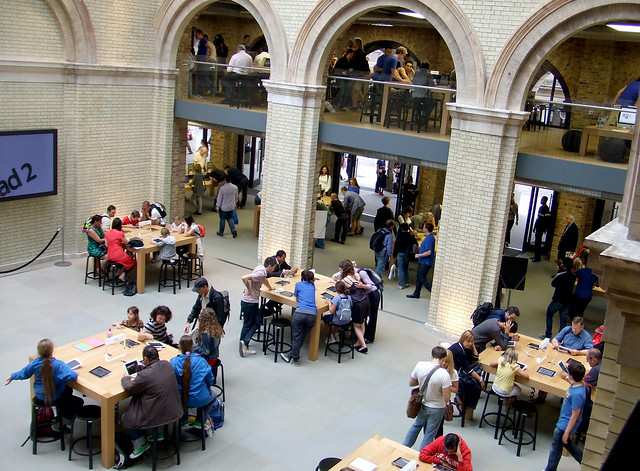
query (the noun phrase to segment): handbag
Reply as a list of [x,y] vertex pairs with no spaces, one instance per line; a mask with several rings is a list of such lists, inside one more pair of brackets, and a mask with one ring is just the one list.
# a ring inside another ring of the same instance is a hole
[[411,392],[409,400],[407,405],[406,412],[407,417],[412,419],[416,418],[421,408],[424,395],[426,388],[431,377],[441,366],[437,366],[430,371],[423,384],[420,388],[414,388]]
[[453,404],[449,403],[445,405],[444,420],[447,421],[452,421],[454,417],[454,411]]

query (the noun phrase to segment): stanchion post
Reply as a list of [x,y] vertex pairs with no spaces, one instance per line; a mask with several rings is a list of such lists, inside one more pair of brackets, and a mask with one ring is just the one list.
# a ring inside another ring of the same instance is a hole
[[55,262],[55,266],[62,267],[66,267],[71,266],[71,262],[67,261],[65,261],[65,252],[64,231],[64,227],[60,227],[58,231],[61,231],[61,244],[62,260],[57,262]]

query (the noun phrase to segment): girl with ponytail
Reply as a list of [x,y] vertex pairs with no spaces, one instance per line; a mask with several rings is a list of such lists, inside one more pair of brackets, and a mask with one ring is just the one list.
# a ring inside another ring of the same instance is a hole
[[73,391],[66,383],[75,381],[78,375],[65,363],[53,357],[54,345],[51,340],[45,338],[38,342],[37,349],[38,357],[21,370],[11,374],[6,381],[6,386],[14,380],[25,380],[35,375],[34,386],[34,392],[37,400],[42,404],[50,406],[55,405],[63,417],[69,421],[75,416],[76,412],[83,403],[81,398],[73,396]]
[[210,367],[205,359],[197,353],[194,352],[193,340],[191,336],[187,335],[183,335],[180,340],[179,344],[179,348],[182,353],[170,360],[175,372],[182,401],[182,405],[184,409],[195,407],[204,409],[205,420],[206,419],[217,397],[212,387],[213,383],[213,375]]

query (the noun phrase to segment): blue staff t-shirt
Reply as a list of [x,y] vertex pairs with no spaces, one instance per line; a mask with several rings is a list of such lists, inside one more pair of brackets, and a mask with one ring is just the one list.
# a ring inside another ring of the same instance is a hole
[[573,409],[580,409],[580,414],[570,434],[576,433],[577,429],[581,422],[584,404],[586,400],[586,389],[584,384],[577,386],[570,386],[565,396],[558,421],[555,425],[561,430],[566,431]]
[[294,293],[297,299],[297,309],[303,309],[317,314],[317,310],[315,300],[316,289],[314,284],[310,282],[306,281],[301,281],[296,283]]
[[435,237],[433,233],[427,235],[420,245],[419,254],[422,254],[430,250],[431,254],[425,257],[419,257],[418,260],[419,264],[424,264],[429,266],[433,266],[435,257]]

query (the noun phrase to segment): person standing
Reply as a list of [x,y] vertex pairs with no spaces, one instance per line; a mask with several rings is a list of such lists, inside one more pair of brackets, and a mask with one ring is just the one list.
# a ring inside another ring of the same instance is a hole
[[585,367],[579,362],[572,362],[567,365],[568,373],[568,381],[572,384],[568,389],[561,407],[560,414],[554,430],[548,461],[545,471],[556,471],[562,454],[562,447],[566,448],[578,463],[581,463],[583,453],[570,442],[570,435],[575,434],[581,421],[584,406],[586,399],[586,389],[583,380],[585,373]]
[[267,257],[262,265],[255,267],[251,274],[244,275],[241,279],[245,287],[241,300],[241,311],[243,318],[243,324],[240,336],[239,347],[240,356],[244,358],[248,355],[255,355],[256,351],[249,346],[252,336],[262,323],[262,317],[259,309],[260,289],[263,284],[271,291],[273,288],[267,279],[268,274],[272,273],[275,269],[277,265],[276,257]]
[[205,93],[205,89],[207,81],[207,70],[209,67],[206,63],[208,54],[207,39],[204,38],[204,32],[197,28],[194,34],[197,41],[196,60],[198,62],[196,65],[197,87],[197,93],[193,96],[196,98],[203,98]]
[[410,387],[423,387],[427,381],[421,407],[403,442],[403,446],[412,447],[422,429],[424,434],[420,449],[424,449],[434,438],[445,411],[445,406],[450,400],[451,379],[446,369],[441,367],[447,356],[445,348],[436,345],[431,352],[431,362],[421,361],[417,363],[412,372],[409,382]]
[[241,200],[238,202],[238,206],[241,210],[245,206],[247,197],[248,179],[239,169],[229,166],[225,166],[225,172],[232,177],[232,182],[237,188],[238,192],[242,194]]
[[226,223],[227,221],[234,239],[237,237],[237,233],[234,222],[234,216],[233,214],[236,208],[238,197],[238,189],[232,182],[232,176],[228,173],[225,178],[226,183],[220,188],[216,202],[216,207],[219,214],[219,230],[216,235],[223,237]]
[[349,221],[349,214],[342,203],[338,198],[337,193],[332,193],[330,205],[331,212],[336,215],[335,230],[333,242],[345,243],[348,231]]
[[194,165],[194,175],[192,180],[191,185],[193,189],[193,195],[196,199],[196,203],[197,209],[194,214],[198,215],[202,215],[202,199],[204,195],[205,190],[204,181],[204,176],[203,169],[199,163]]
[[396,261],[398,278],[398,288],[403,289],[409,286],[409,257],[413,250],[413,248],[418,246],[416,238],[410,231],[408,223],[402,223],[393,248],[393,257]]
[[375,191],[382,196],[384,195],[384,190],[386,187],[386,176],[385,161],[379,158],[376,163],[376,186]]
[[560,267],[562,271],[555,276],[551,283],[555,289],[551,302],[548,306],[546,314],[546,328],[545,333],[539,338],[551,338],[552,334],[553,317],[556,312],[560,312],[560,331],[566,327],[567,319],[570,307],[576,276],[571,270],[573,262],[570,257],[565,257]]
[[[216,56],[216,62],[219,64],[226,64],[228,56],[229,51],[227,46],[224,42],[224,40],[221,34],[218,34],[214,37],[213,44],[215,48]],[[222,74],[225,71],[220,67],[216,67],[214,78],[213,90],[211,91],[217,96],[219,96],[219,84]]]
[[579,234],[578,228],[574,221],[575,219],[573,215],[569,214],[566,219],[566,225],[560,238],[558,245],[558,250],[557,263],[559,263],[567,256],[567,252],[575,252],[577,245]]
[[410,174],[407,178],[407,182],[403,185],[402,190],[402,207],[409,207],[414,208],[417,195],[418,191],[417,186],[413,184],[413,178]]
[[202,310],[206,308],[212,309],[215,313],[219,324],[222,328],[226,321],[226,316],[224,308],[224,299],[221,293],[217,291],[209,284],[207,279],[203,277],[199,277],[194,283],[192,290],[198,294],[197,298],[187,319],[184,332],[186,334],[195,329]]
[[[376,215],[374,219],[374,231],[378,231],[380,229],[385,227],[386,222],[390,219],[395,221],[395,217],[393,211],[390,207],[390,198],[385,196],[381,200],[383,206],[378,209]],[[395,231],[395,225],[394,227],[394,233]]]
[[280,356],[286,363],[292,363],[295,367],[299,366],[300,350],[304,340],[315,324],[317,315],[316,299],[315,274],[309,270],[303,270],[301,274],[301,281],[296,283],[294,291],[294,295],[297,301],[296,309],[292,317],[292,344],[290,354],[281,353]]
[[341,191],[344,197],[344,205],[350,211],[351,217],[351,231],[347,234],[348,236],[361,235],[365,229],[361,227],[361,218],[366,204],[360,195],[354,192],[347,190],[347,187],[342,187]]
[[376,267],[375,272],[378,276],[382,277],[382,272],[392,256],[393,252],[393,233],[394,223],[393,219],[387,220],[384,228],[380,229],[381,235],[377,236],[383,238],[382,249],[375,252]]
[[[533,263],[541,261],[542,249],[542,239],[544,235],[550,227],[551,217],[549,206],[547,204],[548,198],[544,195],[541,199],[541,205],[538,211],[537,218],[534,224],[535,242],[535,248],[534,257],[530,258]],[[546,248],[547,242],[545,242],[545,253],[548,253]]]
[[208,153],[208,148],[206,145],[206,141],[203,141],[203,143],[200,147],[198,151],[194,155],[194,173],[195,171],[195,165],[199,164],[202,170],[206,169],[206,164]]
[[321,192],[321,196],[326,196],[330,194],[332,185],[332,179],[327,166],[323,165],[320,171],[318,179],[318,184],[320,188]]
[[599,282],[598,277],[594,274],[590,268],[585,267],[579,258],[573,261],[574,274],[577,278],[577,282],[574,293],[572,297],[569,312],[570,320],[577,316],[583,316],[584,312],[592,299],[594,286],[599,286]]
[[511,232],[514,222],[517,226],[519,221],[518,206],[515,200],[515,195],[512,194],[509,208],[508,217],[507,228],[505,236],[505,246],[509,247],[511,240]]
[[427,276],[434,264],[435,260],[435,237],[433,233],[434,227],[432,223],[426,223],[424,226],[427,234],[420,246],[419,253],[415,255],[418,260],[418,267],[415,291],[406,297],[409,298],[420,298],[420,292],[423,285],[430,293],[432,286],[431,282],[427,281]]

